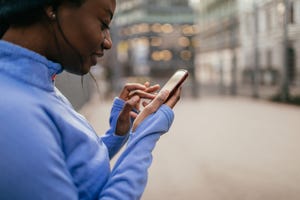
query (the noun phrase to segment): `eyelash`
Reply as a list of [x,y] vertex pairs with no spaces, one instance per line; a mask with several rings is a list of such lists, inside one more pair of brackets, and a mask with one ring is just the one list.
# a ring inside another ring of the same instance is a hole
[[105,24],[107,23],[101,22],[101,29],[104,30],[109,30],[110,29],[109,25]]

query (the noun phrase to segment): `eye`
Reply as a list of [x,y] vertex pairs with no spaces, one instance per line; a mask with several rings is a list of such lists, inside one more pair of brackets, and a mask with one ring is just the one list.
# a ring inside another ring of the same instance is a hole
[[107,30],[111,29],[110,28],[108,24],[102,21],[100,22],[101,26],[101,29],[102,31]]

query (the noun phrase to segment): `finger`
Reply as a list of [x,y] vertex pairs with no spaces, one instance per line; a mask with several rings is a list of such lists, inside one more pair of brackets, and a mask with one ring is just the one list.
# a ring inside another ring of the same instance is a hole
[[119,98],[120,98],[126,101],[127,100],[130,98],[128,96],[131,91],[140,90],[144,90],[146,89],[145,85],[144,85],[137,83],[127,83],[124,87],[119,96]]
[[142,104],[143,107],[147,107],[145,106],[149,105],[150,102],[146,101],[143,101]]
[[134,132],[136,128],[147,116],[147,115],[144,111],[143,113],[144,109],[140,114],[139,112],[139,116],[138,114],[133,123],[132,129],[133,131]]
[[130,92],[128,96],[128,98],[131,98],[133,96],[139,96],[140,98],[149,99],[153,99],[157,96],[154,94],[153,94],[140,90],[135,90],[131,92]]
[[176,104],[180,99],[181,92],[182,88],[180,86],[175,92],[168,100],[165,104],[169,106],[170,108],[174,108],[174,107]]
[[130,117],[135,119],[138,115],[138,113],[131,111],[130,113]]
[[144,84],[144,85],[147,89],[150,85],[150,82],[146,81]]
[[138,95],[142,98],[149,99],[154,99],[156,95],[156,93],[152,93],[157,91],[161,88],[160,87],[157,83],[156,85],[150,87],[143,91],[144,90],[135,90],[130,92],[128,96],[129,96],[129,98],[134,95]]
[[141,99],[137,96],[135,96],[133,97],[125,103],[125,104],[119,115],[116,128],[116,134],[119,135],[124,135],[129,131],[131,122],[130,121],[131,114],[132,110],[136,105],[139,101]]
[[168,98],[169,92],[168,90],[162,90],[164,91],[160,91],[152,101],[151,101],[147,107],[148,108],[152,111],[152,110],[156,111],[166,100]]
[[138,112],[140,109],[140,107],[141,97],[138,102],[137,102],[134,107]]
[[169,94],[170,93],[166,90],[160,92],[159,93],[152,102],[147,105],[143,111],[138,115],[133,124],[133,131],[135,131],[136,127],[149,115],[156,111],[165,101],[167,98]]
[[157,85],[150,86],[145,90],[146,92],[151,93],[158,91],[160,89],[160,85],[159,84],[155,84]]

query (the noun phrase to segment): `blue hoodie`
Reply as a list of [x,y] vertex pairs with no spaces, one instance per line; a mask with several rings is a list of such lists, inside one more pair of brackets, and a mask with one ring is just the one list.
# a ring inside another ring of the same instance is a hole
[[[174,116],[172,110],[166,105],[161,106],[159,110],[146,118],[137,128],[135,132],[131,132],[122,137],[115,135],[117,117],[124,104],[123,100],[116,98],[113,103],[110,119],[110,128],[105,135],[99,137],[83,116],[76,112],[65,97],[55,88],[52,77],[62,71],[62,67],[58,64],[50,61],[38,54],[22,47],[0,40],[0,151],[0,199],[7,200],[17,199],[40,200],[47,199],[51,200],[96,199],[106,199],[127,200],[140,199],[147,182],[147,171],[152,161],[152,151],[159,137],[168,130],[172,123]],[[127,141],[126,148],[118,159],[113,169],[110,168],[110,160]]]

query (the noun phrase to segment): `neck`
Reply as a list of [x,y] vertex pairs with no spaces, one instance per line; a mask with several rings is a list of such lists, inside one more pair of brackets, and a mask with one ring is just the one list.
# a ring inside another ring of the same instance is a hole
[[49,57],[49,52],[52,52],[49,50],[54,48],[50,47],[55,43],[51,41],[50,33],[51,33],[50,29],[39,23],[35,23],[35,24],[24,26],[10,26],[8,30],[5,33],[2,38],[4,40],[10,42],[28,49],[40,54],[46,57]]

